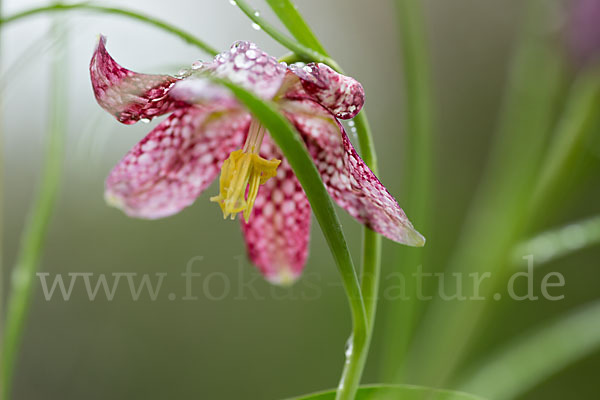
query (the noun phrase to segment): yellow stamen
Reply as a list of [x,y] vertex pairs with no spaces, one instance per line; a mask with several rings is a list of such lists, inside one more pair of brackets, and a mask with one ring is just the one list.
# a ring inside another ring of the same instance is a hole
[[280,160],[267,160],[257,155],[264,136],[265,130],[259,123],[253,120],[251,124],[249,134],[243,149],[232,152],[221,168],[220,189],[218,196],[211,197],[211,201],[219,203],[225,218],[230,217],[234,220],[237,213],[242,212],[246,223],[248,221],[258,193],[259,186],[276,175],[276,170],[281,162]]

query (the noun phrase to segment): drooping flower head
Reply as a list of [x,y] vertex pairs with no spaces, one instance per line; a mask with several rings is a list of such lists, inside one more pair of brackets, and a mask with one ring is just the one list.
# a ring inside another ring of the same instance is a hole
[[363,88],[355,79],[339,74],[324,64],[293,65],[288,66],[263,52],[253,43],[237,42],[210,62],[197,62],[179,76],[138,74],[119,66],[106,51],[105,40],[102,36],[90,63],[92,85],[98,103],[125,125],[172,113],[133,148],[112,171],[106,180],[106,200],[130,216],[151,219],[169,216],[192,204],[221,172],[219,193],[209,199],[219,205],[225,218],[234,218],[239,213],[249,257],[269,281],[282,284],[293,282],[301,273],[307,259],[310,227],[310,205],[303,190],[289,165],[265,128],[225,89],[206,79],[206,74],[212,74],[239,84],[264,99],[273,100],[300,133],[329,193],[336,202],[358,221],[394,241],[414,246],[422,246],[425,240],[414,228],[395,200],[357,154],[338,119],[351,119],[360,111],[364,102]]

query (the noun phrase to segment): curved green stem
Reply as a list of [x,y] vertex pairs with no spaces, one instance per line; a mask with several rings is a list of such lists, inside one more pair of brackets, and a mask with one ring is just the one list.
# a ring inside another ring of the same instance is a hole
[[321,53],[297,42],[280,32],[272,25],[260,16],[261,15],[244,0],[236,1],[238,7],[255,23],[266,33],[278,42],[299,56],[305,61],[312,61],[325,63],[337,71],[341,71],[341,69],[337,63],[332,59]]
[[296,7],[291,0],[266,0],[273,11],[299,43],[303,44],[309,48],[322,54],[328,56],[327,52],[318,39],[311,30]]
[[367,354],[370,335],[369,324],[361,289],[344,236],[331,199],[324,186],[315,165],[302,140],[288,120],[277,111],[274,105],[263,101],[248,91],[230,82],[215,77],[211,78],[229,88],[234,94],[261,122],[267,129],[275,142],[281,149],[305,191],[310,202],[314,213],[333,255],[342,279],[343,284],[348,297],[353,323],[353,331],[342,378],[338,392],[338,399],[353,399],[358,387]]
[[[336,399],[354,399],[365,365],[372,335],[377,304],[380,274],[381,236],[365,226],[363,237],[363,264],[360,290],[363,296],[367,322],[367,328],[365,332],[354,327],[346,355],[346,361],[336,395]],[[323,62],[343,74],[341,67],[333,60],[326,55],[325,51],[293,4],[291,0],[268,0],[267,2],[292,34],[301,44],[295,42],[278,31],[271,25],[260,17],[244,0],[239,0],[237,4],[245,14],[261,27],[266,33],[293,52],[295,53],[284,57],[285,62],[295,62],[300,60]],[[375,149],[366,113],[363,109],[355,119],[356,128],[362,157],[368,166],[377,174],[377,161]]]
[[[361,279],[361,287],[363,294],[367,316],[371,331],[373,326],[377,304],[380,276],[381,236],[365,226],[363,234],[363,269]],[[378,171],[377,161],[377,157],[370,127],[365,110],[362,110],[354,120],[360,146],[362,159],[376,175]]]
[[[52,65],[51,88],[51,107],[49,119],[49,131],[45,163],[42,176],[41,187],[32,207],[29,218],[24,230],[20,248],[12,277],[11,293],[9,298],[3,344],[4,350],[2,361],[2,378],[3,382],[2,393],[4,399],[8,400],[15,368],[16,360],[30,304],[32,299],[34,278],[39,265],[47,232],[58,194],[62,164],[67,113],[65,107],[65,100],[67,76],[64,63],[65,59],[65,54],[56,54]],[[59,32],[59,26],[56,22],[53,27],[53,34],[64,36],[63,32]]]
[[4,24],[8,23],[39,14],[75,10],[85,10],[97,12],[124,16],[130,18],[152,25],[177,36],[189,43],[212,55],[218,54],[218,51],[211,46],[186,31],[182,30],[171,24],[135,11],[113,7],[108,7],[86,3],[65,4],[59,2],[46,6],[34,8],[0,19],[0,24]]
[[[353,399],[359,386],[366,362],[370,346],[374,324],[379,292],[381,251],[381,236],[365,226],[363,233],[363,248],[362,271],[360,286],[364,302],[368,327],[364,337],[356,335],[361,333],[354,330],[350,339],[352,343],[346,354],[346,363],[339,384],[336,399]],[[377,170],[377,159],[370,129],[366,114],[364,110],[355,118],[355,126],[357,131],[362,158],[375,174]]]

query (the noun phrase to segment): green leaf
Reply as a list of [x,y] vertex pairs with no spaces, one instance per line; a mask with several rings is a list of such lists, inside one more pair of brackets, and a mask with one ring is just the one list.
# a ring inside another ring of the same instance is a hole
[[580,74],[572,85],[555,133],[540,169],[539,177],[533,191],[533,196],[530,207],[532,216],[528,217],[532,220],[552,213],[554,209],[547,206],[556,203],[548,200],[556,198],[558,192],[564,191],[564,185],[560,185],[573,177],[573,172],[577,170],[577,165],[587,147],[588,138],[598,133],[600,128],[600,116],[598,112],[600,105],[600,72],[594,68]]
[[558,258],[563,257],[577,251],[600,243],[600,215],[583,220],[570,223],[565,226],[547,231],[539,234],[534,237],[523,242],[516,247],[512,257],[514,265],[520,267],[527,264],[524,256],[532,256],[535,261],[534,266],[537,267]]
[[[491,300],[493,290],[508,279],[510,264],[505,262],[526,227],[525,223],[532,187],[535,183],[549,134],[553,124],[563,78],[564,58],[556,47],[556,42],[543,33],[547,31],[559,1],[536,0],[527,2],[526,13],[509,73],[507,90],[498,128],[486,166],[457,243],[445,269],[445,274],[460,274],[464,276],[476,272],[488,272],[492,274],[479,295]],[[447,302],[438,297],[429,304],[412,342],[403,378],[411,382],[427,382],[435,386],[443,386],[458,371],[458,367],[471,349],[472,341],[491,314],[485,312],[490,301]],[[474,287],[467,288],[462,293],[466,298],[474,296]]]
[[506,400],[515,398],[573,362],[589,354],[600,347],[600,300],[538,328],[512,341],[482,363],[478,363],[464,379],[459,387],[470,392],[480,393],[496,400]]
[[[395,0],[397,20],[403,61],[402,68],[404,87],[404,100],[405,130],[403,146],[404,151],[402,169],[404,173],[402,191],[405,195],[402,206],[420,232],[427,236],[432,212],[432,199],[434,160],[434,125],[435,117],[432,93],[430,50],[428,45],[427,24],[423,2],[411,0]],[[387,346],[382,364],[384,380],[401,382],[400,375],[407,352],[418,324],[418,316],[424,311],[423,302],[417,300],[417,284],[408,284],[407,289],[407,300],[395,301],[384,316],[386,329],[384,334]],[[394,266],[399,270],[429,264],[424,262],[425,252],[397,245]]]
[[[366,385],[358,389],[356,400],[456,400],[485,400],[481,397],[461,392],[442,390],[410,385]],[[295,398],[289,400],[325,400],[334,399],[336,394],[335,390],[332,390]]]
[[326,51],[321,44],[301,15],[298,11],[295,4],[290,0],[266,0],[268,4],[285,26],[298,42],[326,56],[328,55]]
[[52,56],[50,75],[48,127],[45,160],[43,165],[40,186],[29,212],[28,218],[23,230],[16,262],[12,274],[10,293],[7,304],[4,334],[2,345],[3,349],[0,380],[3,384],[0,390],[0,399],[9,398],[19,351],[34,294],[34,279],[40,266],[49,228],[59,193],[64,158],[65,134],[68,123],[68,62],[67,52],[69,35],[64,21],[58,19],[53,22],[50,34],[57,43],[56,49]]

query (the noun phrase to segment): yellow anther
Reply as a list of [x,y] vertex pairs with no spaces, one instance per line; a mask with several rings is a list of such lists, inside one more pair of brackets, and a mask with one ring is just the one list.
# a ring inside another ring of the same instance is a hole
[[246,223],[248,221],[258,193],[259,186],[276,175],[276,170],[281,160],[266,160],[258,155],[266,131],[258,121],[252,120],[243,149],[232,152],[221,168],[220,185],[219,195],[212,197],[211,201],[219,203],[225,219],[229,216],[234,219],[237,213],[242,212]]
[[211,201],[219,203],[225,218],[229,217],[233,220],[238,212],[243,212],[243,216],[246,222],[248,221],[258,193],[259,186],[276,175],[276,170],[281,161],[279,160],[267,160],[254,153],[246,153],[242,150],[238,150],[231,153],[229,157],[224,163],[221,170],[219,195],[210,198]]

